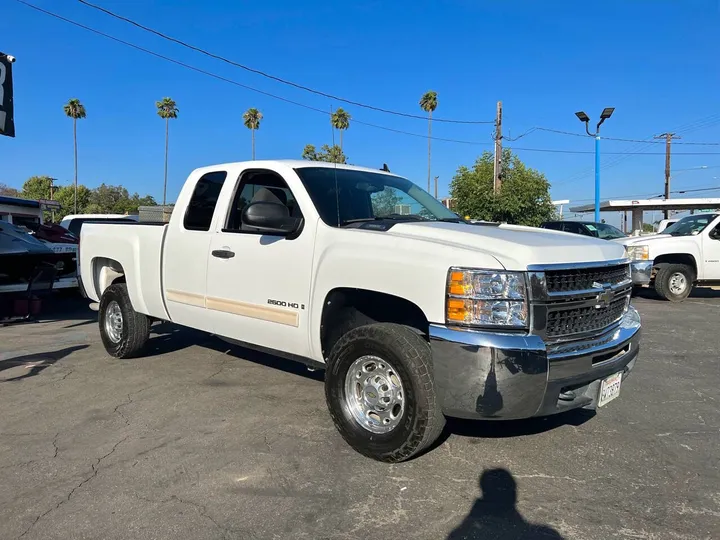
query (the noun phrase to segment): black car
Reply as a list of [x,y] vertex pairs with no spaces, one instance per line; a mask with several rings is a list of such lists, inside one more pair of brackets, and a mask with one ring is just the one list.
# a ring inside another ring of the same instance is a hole
[[613,226],[604,223],[575,221],[549,221],[540,225],[541,228],[567,232],[608,240],[627,237],[627,235],[617,228]]

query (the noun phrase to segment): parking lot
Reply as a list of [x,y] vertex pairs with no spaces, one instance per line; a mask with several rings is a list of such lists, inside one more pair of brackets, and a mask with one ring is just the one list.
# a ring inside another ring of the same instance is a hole
[[720,292],[701,290],[682,305],[663,302],[649,296],[634,299],[644,319],[643,349],[635,370],[623,385],[620,397],[594,415],[579,411],[547,419],[507,423],[451,421],[437,449],[398,466],[375,462],[356,454],[341,440],[326,411],[321,374],[278,359],[228,345],[214,337],[164,323],[155,325],[148,357],[124,361],[108,358],[100,342],[94,313],[77,300],[67,299],[42,322],[0,328],[0,538],[197,539],[446,538],[693,539],[720,538],[720,379],[718,315]]

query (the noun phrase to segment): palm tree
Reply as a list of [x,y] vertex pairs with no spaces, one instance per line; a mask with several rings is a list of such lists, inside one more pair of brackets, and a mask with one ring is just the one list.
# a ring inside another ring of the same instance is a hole
[[258,109],[254,108],[249,108],[243,115],[244,126],[251,130],[252,134],[252,159],[255,160],[255,130],[259,129],[260,125],[260,121],[263,119],[263,115]]
[[341,108],[338,108],[331,116],[331,123],[334,129],[339,130],[340,136],[340,149],[342,152],[343,144],[343,131],[349,128],[351,116],[348,112]]
[[431,133],[432,113],[436,110],[438,102],[437,101],[437,93],[434,91],[427,91],[421,98],[419,102],[421,109],[428,113],[428,171],[427,190],[430,194],[431,186]]
[[77,133],[76,126],[77,120],[86,118],[86,112],[85,108],[77,98],[72,98],[64,106],[64,111],[66,116],[73,119],[74,156],[75,175],[74,178],[74,212],[76,215],[78,210],[77,205],[78,173]]
[[178,114],[179,110],[176,106],[176,102],[168,97],[166,97],[161,100],[156,102],[157,114],[166,121],[165,152],[164,182],[163,197],[163,208],[166,204],[166,193],[168,170],[168,148],[169,126],[169,119],[176,119]]

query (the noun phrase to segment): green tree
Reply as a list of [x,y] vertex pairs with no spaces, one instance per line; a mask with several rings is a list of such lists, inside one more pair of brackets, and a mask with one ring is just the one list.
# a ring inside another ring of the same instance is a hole
[[323,145],[319,151],[317,151],[314,145],[309,144],[304,147],[302,155],[302,159],[313,161],[331,162],[344,164],[347,163],[347,159],[341,148],[334,144],[331,148],[327,145]]
[[7,185],[7,184],[0,182],[0,196],[20,197],[20,191]]
[[252,159],[255,160],[255,132],[260,126],[260,122],[263,118],[262,113],[258,109],[254,108],[249,108],[243,115],[244,126],[251,130],[252,136]]
[[397,194],[395,189],[386,186],[383,191],[371,195],[371,198],[373,210],[373,215],[380,216],[396,213],[396,206],[400,203],[401,199]]
[[33,176],[24,182],[22,189],[22,197],[29,199],[50,199],[50,191],[53,180],[48,176]]
[[333,128],[339,130],[340,140],[340,149],[342,152],[343,146],[343,132],[348,129],[350,125],[351,115],[346,111],[342,108],[338,108],[331,116],[331,124]]
[[432,113],[436,110],[438,103],[436,91],[427,91],[420,99],[419,104],[422,110],[428,113],[428,169],[427,188],[427,192],[431,193],[431,135]]
[[543,221],[551,220],[555,212],[549,193],[549,184],[544,175],[536,170],[526,167],[518,157],[512,154],[512,150],[504,149],[502,157],[503,181],[502,189],[498,195],[493,194],[493,154],[486,151],[476,161],[471,170],[464,166],[459,167],[450,184],[450,194],[455,204],[454,211],[461,215],[476,219],[505,222],[538,227]]
[[[54,199],[60,203],[61,207],[60,211],[55,211],[55,220],[60,222],[65,215],[75,214],[74,208],[76,191],[72,186],[61,186],[55,189],[54,195]],[[77,203],[78,213],[87,213],[90,198],[91,190],[84,185],[79,184],[77,190]]]
[[166,97],[161,100],[156,102],[157,114],[166,121],[165,146],[165,155],[164,176],[163,199],[163,205],[166,205],[166,194],[168,170],[168,157],[169,135],[169,120],[177,118],[179,111],[175,101],[168,97]]
[[[86,118],[86,110],[84,106],[77,98],[72,98],[64,106],[65,115],[73,120],[74,159],[74,182],[75,190],[77,193],[78,185],[78,163],[77,140],[77,132],[76,128],[78,119],[82,119]],[[77,200],[74,203],[74,210],[77,214]]]

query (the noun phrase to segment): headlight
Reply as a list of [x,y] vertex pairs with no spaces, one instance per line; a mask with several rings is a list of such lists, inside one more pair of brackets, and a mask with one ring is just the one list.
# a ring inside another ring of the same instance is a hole
[[528,311],[525,277],[523,273],[453,268],[449,270],[447,283],[446,318],[448,324],[458,324],[474,326],[497,326],[521,328],[527,327]]
[[626,247],[627,257],[632,260],[649,260],[649,245],[630,245]]

